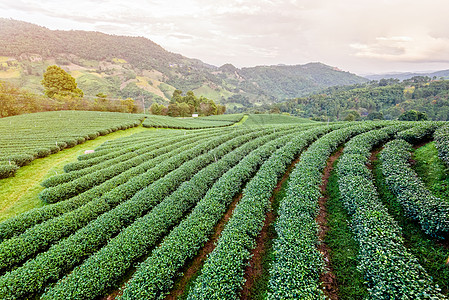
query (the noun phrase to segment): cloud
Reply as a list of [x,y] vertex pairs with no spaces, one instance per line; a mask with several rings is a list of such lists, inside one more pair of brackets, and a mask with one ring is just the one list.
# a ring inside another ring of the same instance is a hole
[[102,31],[106,33],[147,37],[170,51],[196,58],[217,65],[232,63],[237,66],[249,66],[261,64],[300,64],[312,61],[319,61],[351,71],[358,72],[401,70],[413,70],[436,68],[443,68],[449,60],[449,20],[446,16],[449,6],[448,0],[427,0],[425,4],[417,0],[256,0],[136,0],[129,2],[114,0],[78,0],[75,5],[72,1],[56,0],[3,0],[0,4],[0,16],[20,19],[55,29],[74,29]]

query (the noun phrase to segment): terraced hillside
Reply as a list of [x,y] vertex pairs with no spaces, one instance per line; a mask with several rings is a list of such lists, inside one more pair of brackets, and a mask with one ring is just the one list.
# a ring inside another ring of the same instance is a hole
[[[443,154],[447,140],[441,137],[445,122],[357,122],[336,124],[310,123],[292,117],[267,115],[250,115],[234,126],[187,130],[145,129],[133,135],[108,141],[64,166],[64,172],[43,180],[39,199],[43,205],[8,219],[0,223],[0,298],[5,299],[367,299],[446,299],[449,292],[449,268],[445,262],[449,255],[448,234],[449,225],[447,199],[437,199],[422,183],[410,164],[411,145],[420,145],[438,137],[437,147]],[[164,127],[178,128],[180,120],[174,120],[173,124]],[[414,226],[413,243],[407,226]],[[392,211],[390,203],[396,203],[399,211]],[[231,120],[207,120],[219,124]]]

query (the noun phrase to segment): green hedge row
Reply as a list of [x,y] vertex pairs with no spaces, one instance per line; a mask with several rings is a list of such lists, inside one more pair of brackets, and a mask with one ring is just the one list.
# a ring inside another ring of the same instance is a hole
[[[186,138],[180,137],[161,139],[157,143],[153,141],[146,142],[136,145],[137,148],[131,149],[127,149],[122,153],[115,153],[113,158],[99,162],[71,172],[53,176],[42,182],[41,186],[48,187],[55,187],[55,186],[74,181],[84,176],[92,176],[97,173],[106,169],[120,166],[121,165],[128,164],[130,168],[137,166],[140,162],[144,162],[178,147],[180,147],[189,142],[196,141],[198,137],[192,137]],[[85,160],[84,162],[90,162],[93,160]]]
[[[36,253],[45,249],[65,236],[69,235],[100,215],[106,212],[135,194],[141,189],[148,190],[147,185],[174,170],[171,174],[179,173],[186,168],[183,164],[186,162],[190,165],[195,165],[195,162],[199,160],[198,156],[217,147],[220,149],[227,146],[229,143],[236,144],[241,138],[239,132],[230,134],[200,143],[196,147],[185,150],[176,156],[159,164],[154,168],[148,171],[147,176],[138,180],[131,180],[124,185],[111,191],[99,198],[89,202],[85,205],[75,210],[35,226],[29,229],[24,233],[11,239],[7,240],[0,244],[0,270],[4,270],[30,257]],[[195,168],[187,171],[187,174],[195,172]]]
[[13,176],[18,169],[19,168],[15,163],[15,162],[6,161],[2,161],[1,163],[0,161],[0,179],[7,178]]
[[[230,152],[214,163],[209,165],[200,171],[189,181],[184,183],[172,194],[159,204],[149,213],[124,230],[116,237],[109,241],[107,245],[88,259],[81,265],[73,270],[68,276],[59,281],[57,285],[46,293],[42,298],[47,299],[72,299],[81,297],[92,298],[99,296],[125,275],[127,271],[138,258],[146,254],[149,250],[170,228],[178,223],[187,211],[191,209],[199,199],[203,197],[216,180],[253,150],[269,140],[271,136],[267,138],[265,134],[260,138],[248,142],[248,138],[241,137],[240,141],[243,145]],[[252,134],[252,137],[260,136],[262,132]],[[182,178],[176,177],[172,180],[182,181]]]
[[[28,261],[22,266],[0,277],[0,297],[18,299],[42,289],[50,281],[56,280],[65,272],[69,270],[100,248],[123,228],[155,206],[165,197],[172,192],[184,181],[188,180],[204,167],[237,147],[245,140],[254,138],[256,134],[263,134],[263,132],[257,132],[242,136],[240,130],[198,145],[188,153],[190,160],[179,167],[174,164],[175,159],[166,162],[176,169],[137,193],[129,200],[119,205],[110,211],[104,214],[67,238],[62,240],[47,251]],[[90,207],[94,209],[107,211],[101,207],[108,203],[106,199],[101,202],[97,203],[97,207]],[[92,201],[88,205],[92,206],[96,201]],[[68,218],[70,223],[74,223],[72,218]],[[65,224],[64,229],[71,225]],[[41,241],[36,239],[35,243]],[[22,252],[17,254],[23,256]]]
[[414,126],[408,130],[402,131],[397,134],[397,138],[402,139],[410,143],[415,144],[424,140],[432,138],[433,133],[438,127],[442,125],[442,122],[438,122],[428,121],[424,122],[420,121],[418,122],[412,122]]
[[243,192],[243,196],[237,205],[231,218],[226,225],[218,241],[215,249],[209,255],[189,294],[187,299],[235,299],[239,297],[239,293],[244,282],[244,269],[251,256],[251,252],[255,245],[255,241],[261,230],[270,204],[269,200],[278,181],[295,157],[320,135],[331,130],[328,126],[324,128],[318,128],[299,134],[274,153],[270,157],[246,186]]
[[193,257],[208,239],[216,224],[222,217],[237,191],[241,189],[244,183],[271,154],[276,149],[290,142],[290,146],[299,147],[304,144],[298,142],[305,136],[312,140],[314,136],[329,130],[328,128],[321,128],[316,130],[306,132],[302,134],[298,132],[270,142],[251,153],[235,167],[223,175],[220,179],[198,204],[190,215],[166,237],[162,243],[143,264],[141,264],[123,294],[123,299],[135,299],[141,297],[148,299],[157,299],[165,295],[173,285],[173,278],[181,267],[185,264],[186,260]]
[[350,223],[354,236],[360,247],[358,258],[359,263],[358,268],[364,275],[367,282],[370,299],[446,299],[434,285],[431,278],[419,264],[417,259],[405,248],[400,228],[379,200],[371,175],[366,166],[372,147],[384,141],[395,132],[404,128],[400,126],[396,128],[392,127],[367,133],[356,137],[347,143],[342,156],[338,163],[337,168],[339,187],[343,203],[351,217]]
[[419,222],[424,232],[432,236],[443,238],[449,234],[449,204],[442,199],[436,197],[430,192],[414,170],[410,167],[408,163],[411,158],[412,145],[402,140],[394,140],[386,145],[380,156],[382,163],[382,173],[385,177],[386,183],[390,190],[394,193],[408,215],[413,219]]
[[438,155],[443,161],[448,168],[449,166],[449,125],[444,125],[437,129],[434,134],[435,145],[438,151]]
[[[193,140],[180,147],[173,147],[172,151],[166,153],[142,164],[136,167],[132,168],[113,178],[93,188],[70,199],[66,200],[39,208],[34,209],[0,223],[0,241],[7,239],[22,233],[28,228],[66,213],[74,210],[97,198],[106,197],[108,193],[112,195],[108,199],[113,198],[120,199],[121,202],[129,198],[140,189],[144,188],[156,178],[155,175],[165,173],[160,173],[161,170],[156,169],[158,164],[163,163],[164,168],[170,167],[167,172],[173,167],[165,161],[175,157],[184,151],[188,151],[193,148],[197,141]],[[209,138],[215,137],[219,134],[207,136]]]
[[322,172],[330,155],[342,144],[355,135],[386,125],[386,122],[370,122],[345,127],[327,134],[311,145],[303,155],[290,176],[290,180],[285,198],[281,202],[278,212],[279,216],[275,224],[275,229],[278,235],[273,244],[274,258],[270,271],[270,278],[268,286],[268,299],[324,299],[324,295],[318,279],[323,270],[323,259],[317,248],[318,240],[318,225],[315,220],[319,211],[318,201],[321,196],[320,186],[322,182]]

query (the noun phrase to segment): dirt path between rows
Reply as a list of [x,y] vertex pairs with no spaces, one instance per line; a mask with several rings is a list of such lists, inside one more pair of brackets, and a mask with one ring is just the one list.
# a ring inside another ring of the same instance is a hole
[[[274,211],[270,209],[267,214],[264,223],[263,227],[259,235],[256,240],[256,246],[251,253],[252,257],[248,265],[245,270],[245,283],[241,292],[240,299],[251,299],[251,295],[255,282],[260,278],[264,271],[263,266],[263,259],[269,249],[267,247],[270,240],[269,228],[276,219],[276,215]],[[281,189],[284,183],[288,180],[289,176],[295,165],[299,162],[300,158],[295,159],[288,168],[283,176],[278,182],[269,201],[272,204],[277,194]]]
[[243,195],[241,192],[239,195],[235,196],[232,202],[229,206],[226,212],[214,229],[214,233],[207,243],[203,247],[196,256],[184,269],[180,271],[183,275],[175,285],[170,294],[165,297],[166,300],[171,300],[178,299],[185,292],[186,288],[193,278],[196,275],[203,265],[206,259],[208,254],[212,252],[215,249],[216,243],[230,218],[232,215],[234,210],[238,203],[241,199]]
[[322,183],[320,187],[322,195],[319,200],[319,213],[316,219],[319,226],[319,235],[318,237],[320,242],[318,248],[324,259],[325,265],[325,271],[320,276],[320,281],[322,284],[327,299],[336,300],[338,299],[338,288],[337,277],[335,276],[331,262],[330,248],[325,241],[326,235],[329,230],[328,221],[327,201],[329,197],[327,193],[328,180],[333,169],[336,161],[341,155],[344,148],[342,147],[328,158],[325,169],[323,171]]

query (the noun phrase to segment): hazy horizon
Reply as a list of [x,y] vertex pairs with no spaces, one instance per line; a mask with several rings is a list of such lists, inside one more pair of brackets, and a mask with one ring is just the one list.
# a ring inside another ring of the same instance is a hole
[[337,2],[329,0],[274,1],[235,0],[210,2],[202,0],[172,1],[147,1],[137,0],[129,4],[113,0],[80,0],[76,3],[56,0],[5,0],[0,3],[0,16],[33,23],[50,29],[98,31],[109,34],[132,36],[143,36],[157,43],[167,50],[217,66],[229,63],[241,68],[259,65],[275,65],[282,64],[293,65],[319,62],[361,75],[402,72],[422,72],[449,69],[449,19],[445,15],[449,8],[449,2],[441,0],[432,0],[425,2],[399,0],[367,1],[346,0]]

